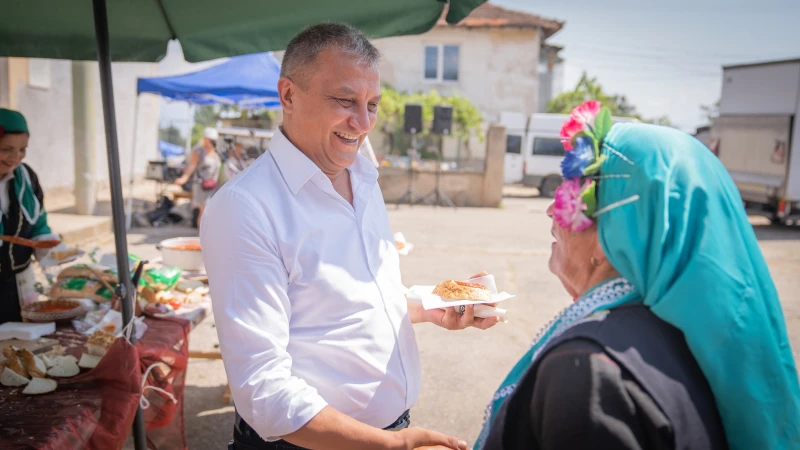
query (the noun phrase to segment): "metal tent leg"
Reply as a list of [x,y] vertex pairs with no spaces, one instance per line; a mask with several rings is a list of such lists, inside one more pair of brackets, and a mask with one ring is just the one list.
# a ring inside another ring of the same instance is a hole
[[[134,305],[132,299],[135,294],[130,276],[125,223],[125,216],[120,169],[120,163],[113,91],[111,60],[109,41],[107,9],[105,0],[93,0],[93,9],[103,108],[108,159],[109,179],[111,194],[113,229],[115,237],[116,257],[120,283],[118,294],[122,301],[121,305],[123,324],[127,325],[133,318]],[[147,450],[143,413],[142,409],[138,407],[133,426],[133,435],[136,450]],[[132,330],[130,339],[131,343],[135,344],[135,330]]]

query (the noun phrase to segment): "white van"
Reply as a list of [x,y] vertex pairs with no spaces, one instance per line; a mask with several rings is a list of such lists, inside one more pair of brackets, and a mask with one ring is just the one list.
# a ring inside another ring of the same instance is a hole
[[[556,189],[562,181],[560,164],[564,156],[565,151],[560,138],[560,131],[563,124],[570,116],[566,114],[547,114],[541,113],[533,114],[526,119],[521,113],[502,113],[501,118],[501,124],[507,127],[507,144],[506,148],[504,182],[508,184],[520,183],[538,188],[542,196],[552,197]],[[614,122],[626,122],[636,120],[628,118],[613,118]]]

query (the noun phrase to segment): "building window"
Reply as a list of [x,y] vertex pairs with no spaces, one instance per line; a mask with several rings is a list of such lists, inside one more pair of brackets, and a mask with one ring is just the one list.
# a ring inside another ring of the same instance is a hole
[[532,154],[540,156],[555,156],[564,157],[565,151],[560,138],[535,138],[533,143]]
[[424,48],[424,79],[428,81],[435,81],[440,82],[444,81],[451,82],[458,81],[459,77],[459,65],[460,47],[457,45],[426,45]]
[[438,80],[438,58],[439,46],[425,46],[425,71],[424,75],[426,80]]

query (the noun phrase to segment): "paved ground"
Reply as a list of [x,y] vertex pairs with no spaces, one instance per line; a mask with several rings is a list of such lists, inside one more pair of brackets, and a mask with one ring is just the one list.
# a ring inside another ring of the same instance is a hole
[[[511,321],[487,331],[470,330],[451,332],[429,325],[417,325],[416,330],[423,366],[422,395],[411,416],[414,424],[459,436],[471,442],[477,437],[484,408],[496,387],[510,368],[525,351],[539,328],[570,302],[570,298],[547,268],[551,239],[549,231],[550,223],[544,213],[549,201],[515,193],[515,198],[505,198],[503,208],[450,210],[421,207],[395,209],[388,207],[393,231],[402,231],[415,248],[408,257],[402,258],[402,272],[405,285],[432,284],[446,278],[465,277],[485,269],[494,274],[499,288],[518,295],[503,304],[511,313]],[[190,450],[223,450],[230,437],[234,408],[221,402],[226,379],[221,361],[191,360],[188,373],[185,410],[186,429]],[[796,358],[800,356],[800,228],[784,229],[768,226],[764,220],[753,219],[754,225],[782,299]],[[147,257],[155,254],[154,244],[167,237],[193,234],[189,229],[135,230],[128,238],[132,252]],[[211,317],[192,333],[190,344],[192,349],[213,350],[216,343],[216,335]]]

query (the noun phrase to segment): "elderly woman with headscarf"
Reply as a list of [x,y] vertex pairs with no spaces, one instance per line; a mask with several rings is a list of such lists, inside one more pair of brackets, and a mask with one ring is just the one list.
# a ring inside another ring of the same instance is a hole
[[610,113],[596,102],[588,102],[575,109],[561,131],[568,151],[562,165],[564,180],[548,213],[553,219],[554,242],[549,266],[575,301],[542,330],[527,353],[510,372],[490,403],[475,449],[743,449],[800,449],[800,388],[778,296],[735,185],[717,158],[695,139],[675,129],[635,123],[612,124]]
[[[22,114],[16,111],[0,108],[0,208],[2,215],[0,222],[0,235],[19,237],[34,240],[60,239],[49,228],[43,204],[43,192],[35,172],[28,165],[21,163],[26,154],[29,138],[29,132],[26,120]],[[31,263],[34,255],[39,259],[43,258],[50,250],[35,250],[26,246],[0,241],[0,323],[12,321],[21,321],[21,305],[37,300],[38,295],[34,288],[35,278],[33,267]]]

